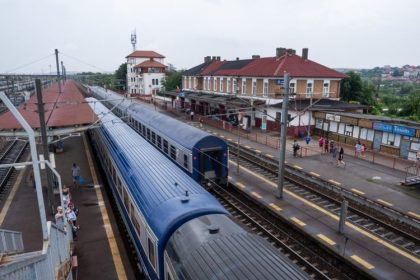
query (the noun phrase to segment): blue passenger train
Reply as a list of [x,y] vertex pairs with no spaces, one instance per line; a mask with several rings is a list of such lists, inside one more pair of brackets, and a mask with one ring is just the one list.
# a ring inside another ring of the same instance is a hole
[[184,123],[171,117],[148,108],[148,106],[126,98],[111,91],[105,90],[99,87],[88,87],[93,96],[101,100],[105,106],[112,110],[116,115],[125,120],[134,129],[163,153],[177,164],[183,170],[189,174],[196,181],[201,183],[206,181],[210,181],[222,185],[226,185],[228,176],[228,146],[226,142],[220,138]]
[[298,267],[282,255],[262,238],[246,231],[232,220],[226,211],[213,196],[208,193],[195,181],[115,115],[94,98],[86,98],[100,120],[100,126],[90,130],[90,136],[97,156],[103,168],[121,214],[138,253],[142,260],[142,267],[148,279],[172,280],[185,279],[199,280],[210,279],[310,279]]

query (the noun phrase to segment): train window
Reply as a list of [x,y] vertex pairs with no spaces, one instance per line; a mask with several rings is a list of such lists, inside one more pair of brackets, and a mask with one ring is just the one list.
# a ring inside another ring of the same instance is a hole
[[157,135],[157,145],[160,150],[162,148],[161,137],[162,136]]
[[124,188],[123,191],[123,198],[124,204],[128,213],[129,210],[129,199],[127,191]]
[[147,139],[150,140],[150,130],[151,129],[147,128]]
[[164,151],[167,155],[168,153],[168,141],[164,139],[163,141],[163,145]]
[[184,154],[184,167],[188,169],[188,156]]
[[118,191],[121,195],[122,193],[122,185],[121,181],[117,176],[117,185]]
[[155,132],[152,132],[152,143],[155,144],[156,142],[156,136]]
[[176,148],[174,146],[170,145],[170,157],[175,160],[176,160]]
[[146,128],[143,124],[142,129],[142,133],[144,137],[146,134]]
[[135,228],[139,237],[141,236],[140,223],[138,222],[138,218],[137,218],[135,213],[133,211],[132,214],[132,221]]
[[154,245],[151,239],[148,239],[148,251],[150,263],[151,263],[153,267],[156,267],[155,262],[155,254]]

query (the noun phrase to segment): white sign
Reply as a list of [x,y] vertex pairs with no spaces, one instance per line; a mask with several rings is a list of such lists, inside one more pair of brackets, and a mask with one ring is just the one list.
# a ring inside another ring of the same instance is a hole
[[327,112],[326,117],[326,119],[331,121],[340,122],[341,117],[338,115],[328,114]]

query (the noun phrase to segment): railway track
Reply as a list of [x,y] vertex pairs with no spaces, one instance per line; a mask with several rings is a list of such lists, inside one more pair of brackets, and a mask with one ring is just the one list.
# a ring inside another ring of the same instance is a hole
[[360,270],[336,254],[309,235],[305,233],[283,218],[273,213],[263,205],[234,188],[224,189],[216,187],[208,189],[222,204],[232,215],[235,219],[257,234],[264,238],[280,251],[287,256],[304,271],[314,279],[371,279],[371,276]]
[[[10,142],[3,150],[0,155],[0,164],[8,164],[17,162],[22,155],[25,151],[27,145],[27,141],[15,140]],[[9,190],[16,178],[17,173],[14,167],[7,167],[5,168],[0,168],[0,203],[4,200],[8,194]]]
[[[380,211],[374,207],[369,207],[368,203],[362,203],[357,199],[345,194],[342,188],[330,184],[326,184],[309,175],[288,166],[285,173],[285,188],[290,191],[312,202],[338,216],[340,215],[340,211],[341,203],[344,197],[349,203],[347,221],[380,238],[411,254],[416,257],[420,257],[420,230],[412,225],[405,223],[394,217],[395,213],[390,217],[385,211]],[[274,182],[277,182],[278,164],[273,159],[268,160],[247,150],[242,148],[240,152],[241,165],[256,171]],[[229,152],[236,158],[237,147],[232,147]]]

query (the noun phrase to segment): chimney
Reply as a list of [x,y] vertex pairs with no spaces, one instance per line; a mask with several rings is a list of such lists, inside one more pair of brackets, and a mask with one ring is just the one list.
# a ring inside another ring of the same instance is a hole
[[236,57],[236,61],[239,61],[241,59],[238,57]]
[[296,50],[289,48],[289,50],[288,48],[286,52],[288,53],[286,54],[293,55],[291,54],[296,54]]
[[284,55],[285,53],[286,55],[286,50],[287,52],[286,48],[276,48],[276,57],[278,58]]
[[221,59],[220,55],[219,57],[218,55],[216,58],[217,61],[220,61]]
[[215,61],[216,60],[216,56],[212,56],[212,59],[210,60]]
[[308,48],[303,48],[302,51],[302,59],[307,60],[308,60]]
[[252,59],[259,59],[260,57],[260,55],[252,55]]
[[211,57],[210,56],[206,56],[205,58],[204,56],[204,62],[208,62],[211,61]]

